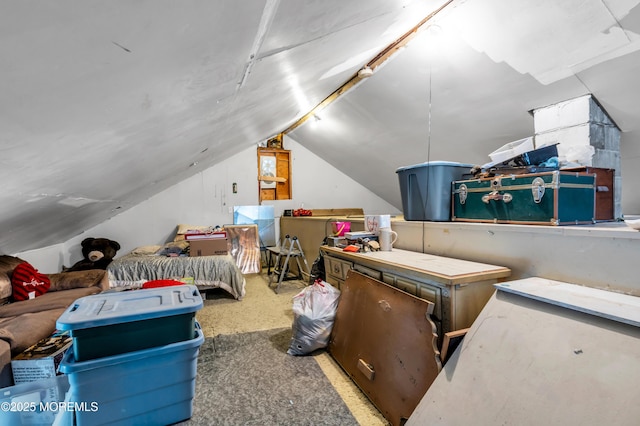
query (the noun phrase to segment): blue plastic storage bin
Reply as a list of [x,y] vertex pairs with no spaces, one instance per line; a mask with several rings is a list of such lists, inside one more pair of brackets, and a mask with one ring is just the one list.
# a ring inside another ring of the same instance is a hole
[[75,411],[77,425],[96,425],[171,424],[191,418],[193,410],[192,404],[195,393],[198,352],[205,338],[199,328],[195,330],[195,337],[190,340],[133,352],[80,362],[74,360],[73,351],[67,351],[60,365],[60,371],[67,374],[70,386],[70,401],[89,407],[96,407],[95,410]]
[[69,330],[73,340],[73,352],[76,361],[84,361],[192,339],[195,322],[195,313],[204,306],[202,298],[196,287],[192,285],[175,286],[122,292],[107,292],[79,298],[58,318],[56,326],[60,330]]
[[404,217],[406,221],[451,221],[452,182],[462,179],[464,175],[469,173],[473,165],[453,162],[439,161],[432,161],[405,167],[401,167],[396,170],[399,179]]

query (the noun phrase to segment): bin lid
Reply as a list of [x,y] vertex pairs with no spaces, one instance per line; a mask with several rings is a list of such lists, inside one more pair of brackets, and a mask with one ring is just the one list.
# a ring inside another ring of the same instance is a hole
[[398,173],[413,169],[428,167],[439,166],[462,167],[470,169],[474,167],[474,165],[470,164],[456,162],[444,161],[429,161],[431,162],[426,162],[418,164],[407,166],[400,167],[395,171]]
[[163,317],[194,312],[202,308],[203,300],[195,285],[176,286],[129,291],[101,293],[80,298],[70,305],[57,321],[55,326],[60,330],[76,330]]

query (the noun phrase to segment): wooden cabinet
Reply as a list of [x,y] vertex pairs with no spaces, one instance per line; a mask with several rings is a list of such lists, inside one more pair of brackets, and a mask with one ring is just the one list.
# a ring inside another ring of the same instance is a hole
[[362,264],[353,262],[336,257],[330,256],[325,256],[324,260],[325,262],[325,267],[326,281],[340,289],[342,286],[349,270],[353,269],[372,278],[382,281],[383,273],[376,269],[368,267]]
[[258,148],[258,170],[259,192],[259,199],[260,203],[265,200],[276,200],[291,199],[291,188],[290,151],[281,149]]
[[352,263],[335,257],[329,256],[325,256],[324,260],[325,264],[325,269],[326,281],[332,285],[340,289],[344,283],[348,270],[352,269],[353,265]]
[[343,285],[350,268],[435,304],[432,319],[438,328],[438,337],[440,344],[444,333],[470,327],[494,291],[494,284],[511,275],[510,268],[396,249],[389,252],[350,253],[334,247],[322,246],[321,250],[324,254],[325,261],[326,281],[339,288]]

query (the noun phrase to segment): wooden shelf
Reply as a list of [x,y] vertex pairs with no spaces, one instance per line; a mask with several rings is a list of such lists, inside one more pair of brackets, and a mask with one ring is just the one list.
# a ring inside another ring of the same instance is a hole
[[258,179],[262,181],[271,182],[281,182],[283,183],[287,181],[287,179],[283,177],[265,176],[259,176]]

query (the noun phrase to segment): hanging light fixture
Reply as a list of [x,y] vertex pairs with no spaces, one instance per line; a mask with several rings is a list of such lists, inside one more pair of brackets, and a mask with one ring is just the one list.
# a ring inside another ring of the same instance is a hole
[[373,70],[368,66],[364,66],[363,68],[358,71],[358,77],[361,79],[367,78],[373,75]]

